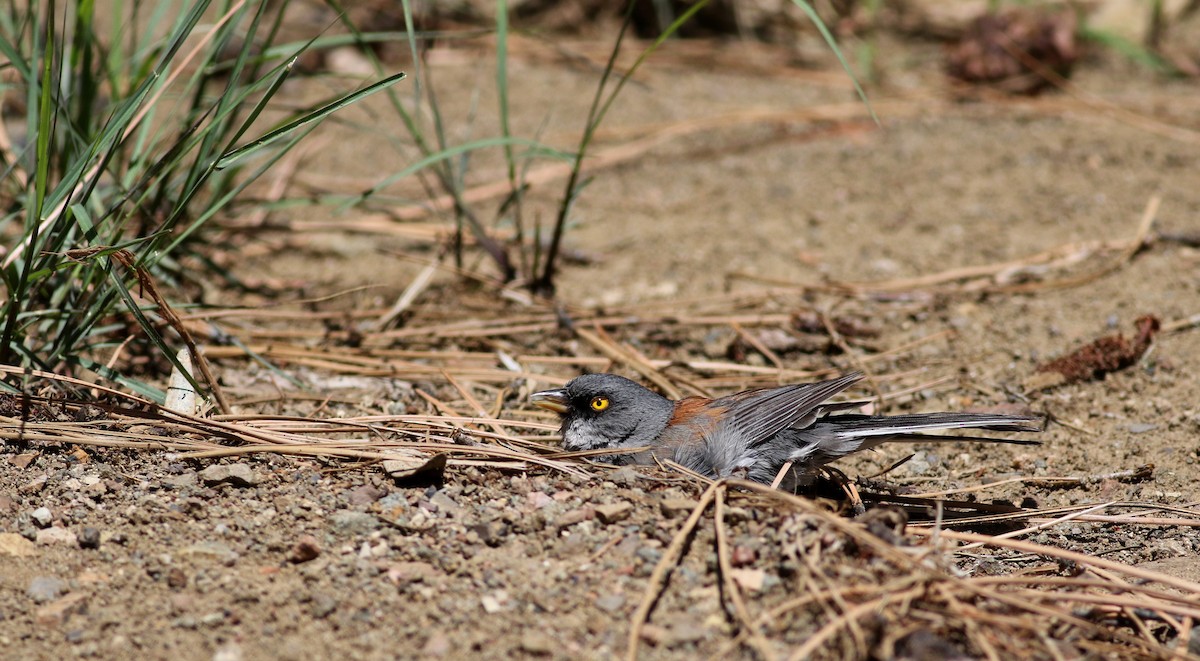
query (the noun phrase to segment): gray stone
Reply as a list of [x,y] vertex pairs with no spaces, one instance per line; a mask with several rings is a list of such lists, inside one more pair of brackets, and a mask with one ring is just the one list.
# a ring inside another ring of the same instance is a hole
[[18,492],[25,494],[32,494],[41,492],[45,487],[48,481],[48,477],[45,475],[41,475],[18,488]]
[[98,500],[108,492],[107,485],[102,481],[98,481],[84,486],[83,492],[90,497]]
[[53,526],[43,530],[37,531],[35,539],[38,544],[47,545],[73,545],[77,543],[77,539],[74,533],[67,529],[57,526]]
[[78,543],[81,548],[88,549],[95,549],[99,548],[101,541],[101,535],[99,529],[89,526],[83,528],[78,535]]
[[349,491],[347,495],[348,501],[353,505],[366,506],[380,499],[388,493],[372,485],[363,485]]
[[621,594],[609,594],[595,599],[595,606],[599,609],[606,612],[613,613],[621,609],[625,602],[625,597]]
[[338,603],[336,599],[329,595],[325,594],[318,594],[313,597],[311,611],[313,616],[318,619],[323,619],[333,613],[338,608]]
[[394,492],[385,496],[377,502],[379,507],[385,513],[409,508],[407,496],[404,492]]
[[164,477],[161,481],[164,486],[178,490],[195,487],[199,483],[196,471],[189,471],[178,475],[172,475]]
[[27,590],[27,595],[37,603],[46,603],[52,601],[64,593],[68,590],[68,586],[66,582],[56,577],[44,576],[38,576],[33,578]]
[[47,507],[40,507],[30,512],[31,519],[41,528],[46,528],[50,526],[53,520],[53,515]]
[[607,479],[617,485],[630,487],[636,484],[640,476],[631,466],[624,466],[614,471],[607,476]]
[[335,533],[344,534],[366,534],[378,528],[380,524],[379,520],[372,514],[347,510],[340,510],[330,515],[329,522]]
[[212,465],[199,472],[198,476],[206,486],[214,486],[222,484],[228,484],[235,487],[253,487],[260,483],[260,479],[247,464],[230,464],[228,465]]
[[483,543],[491,547],[496,547],[500,545],[509,532],[509,526],[502,521],[498,520],[494,520],[477,524],[469,527],[468,529],[476,534]]
[[219,542],[209,541],[197,543],[185,548],[180,553],[180,555],[196,559],[205,558],[216,560],[227,565],[231,565],[235,563],[238,558],[238,554],[227,545]]
[[633,505],[628,502],[620,502],[610,504],[598,505],[594,507],[596,515],[602,523],[611,524],[628,518],[633,509]]
[[461,506],[443,490],[438,490],[430,499],[430,503],[436,506],[438,511],[444,512],[452,515],[457,513],[461,510]]
[[546,656],[551,655],[558,645],[547,635],[537,631],[527,631],[522,635],[520,645],[521,649],[527,653],[538,656]]

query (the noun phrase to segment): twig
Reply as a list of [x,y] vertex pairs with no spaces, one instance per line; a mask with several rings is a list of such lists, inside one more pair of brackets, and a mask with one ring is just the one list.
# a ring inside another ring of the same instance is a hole
[[427,288],[436,272],[444,256],[444,251],[440,251],[438,256],[429,262],[408,285],[394,304],[385,314],[380,317],[376,325],[376,330],[382,330],[392,325],[403,312],[408,309],[421,293]]
[[878,382],[874,377],[873,371],[868,369],[865,364],[838,331],[830,316],[823,311],[817,311],[817,315],[833,343],[838,346],[855,367],[864,374],[865,380],[875,395],[877,414],[882,412],[885,398]]
[[[1071,513],[1049,521],[1021,529],[1008,532],[991,537],[990,540],[1008,539],[1025,535],[1058,525],[1106,508],[1115,503],[1110,502],[1095,505],[1086,509]],[[978,542],[959,547],[955,551],[959,552],[987,545],[982,542]]]
[[824,625],[812,635],[788,657],[789,661],[799,661],[810,658],[815,651],[831,637],[848,624],[866,616],[873,612],[881,609],[890,602],[917,597],[923,592],[923,587],[915,587],[899,593],[885,593],[875,598],[857,605],[844,612],[836,619]]
[[1185,318],[1169,322],[1162,324],[1161,332],[1166,333],[1178,332],[1200,326],[1200,314],[1196,314]]
[[643,628],[666,583],[667,577],[680,558],[682,552],[704,512],[714,500],[718,489],[722,487],[725,481],[718,481],[709,486],[702,494],[699,501],[688,518],[674,537],[649,577],[642,601],[632,616],[626,656],[627,661],[636,661],[637,651]]
[[969,487],[930,492],[906,494],[914,498],[935,498],[950,495],[983,491],[1011,484],[1026,483],[1035,486],[1046,488],[1065,486],[1085,486],[1099,483],[1106,480],[1133,481],[1148,479],[1153,475],[1154,465],[1148,464],[1132,469],[1086,476],[1023,476],[999,480]]
[[682,393],[659,371],[649,362],[617,345],[604,334],[601,326],[595,325],[595,332],[582,328],[576,328],[575,333],[613,361],[625,364],[637,371],[653,383],[668,397],[672,399],[682,399]]
[[1150,235],[1153,224],[1156,219],[1161,200],[1160,196],[1156,194],[1150,197],[1140,219],[1137,231],[1131,239],[1125,242],[1119,255],[1109,263],[1093,271],[1051,282],[1031,283],[998,287],[990,290],[995,293],[1024,293],[1054,289],[1072,288],[1089,283],[1108,275],[1126,265],[1143,246]]
[[[990,536],[957,531],[941,530],[940,535],[945,538],[966,542],[977,542],[987,546],[996,546],[1024,552],[1064,559],[1082,566],[1096,566],[1128,575],[1143,580],[1164,584],[1200,597],[1200,583],[1095,556],[1019,540],[1000,539]],[[909,532],[922,536],[931,536],[931,531],[919,528],[912,528]]]
[[732,322],[730,325],[735,332],[747,343],[773,364],[778,370],[783,370],[784,366],[778,355],[770,349],[756,337],[748,332],[738,322]]
[[771,486],[772,489],[778,489],[782,481],[791,469],[792,469],[794,462],[789,460],[790,461],[785,462],[775,477],[772,481]]
[[231,411],[229,404],[218,381],[212,372],[208,360],[197,345],[188,329],[171,306],[161,294],[147,270],[137,263],[133,254],[125,250],[118,250],[111,254],[111,259],[120,263],[134,274],[143,290],[154,302],[160,315],[180,336],[189,350],[222,413],[227,414]]
[[723,590],[729,597],[742,630],[746,632],[751,646],[764,661],[770,661],[774,656],[767,642],[751,619],[737,584],[733,579],[727,536],[724,523],[726,486],[722,483],[718,483],[715,498],[714,524],[717,550],[716,550]]

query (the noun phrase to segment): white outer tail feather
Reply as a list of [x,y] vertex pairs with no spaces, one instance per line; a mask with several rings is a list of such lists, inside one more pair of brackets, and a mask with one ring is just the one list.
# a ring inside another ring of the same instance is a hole
[[[886,424],[886,418],[882,418],[878,426],[868,428],[837,430],[837,436],[842,439],[862,438],[880,436],[902,435],[935,430],[1005,427],[1015,431],[1028,429],[1007,415],[993,418],[984,417],[968,420],[917,423],[891,426]],[[1032,424],[1034,420],[1026,420],[1025,425]],[[831,422],[837,421],[835,417],[827,419]],[[929,436],[934,440],[938,436]]]

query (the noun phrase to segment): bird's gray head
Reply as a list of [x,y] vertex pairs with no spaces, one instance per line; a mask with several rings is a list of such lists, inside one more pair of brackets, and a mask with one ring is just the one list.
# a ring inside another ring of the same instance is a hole
[[650,446],[666,427],[674,410],[673,402],[626,378],[611,374],[588,374],[574,379],[561,389],[544,391],[533,394],[530,400],[537,406],[557,412],[562,418],[563,447],[569,451]]

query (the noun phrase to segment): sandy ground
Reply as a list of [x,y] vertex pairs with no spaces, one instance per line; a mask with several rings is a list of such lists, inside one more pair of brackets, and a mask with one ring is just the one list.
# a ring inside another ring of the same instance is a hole
[[[884,43],[885,84],[873,91],[883,128],[859,118],[811,122],[812,109],[853,107],[852,91],[835,77],[650,64],[614,107],[600,144],[686,120],[723,117],[709,128],[663,139],[628,162],[599,171],[576,209],[566,244],[594,261],[564,266],[558,295],[571,305],[613,307],[651,300],[659,306],[734,290],[748,293],[743,315],[820,309],[857,316],[881,332],[869,344],[881,351],[949,330],[943,338],[870,366],[877,375],[910,371],[903,384],[940,382],[894,404],[895,410],[934,410],[1017,400],[1037,364],[1108,332],[1132,333],[1134,318],[1151,313],[1168,322],[1197,313],[1200,251],[1177,242],[1155,241],[1108,274],[1074,286],[1018,294],[942,295],[900,301],[854,300],[782,286],[898,279],[1014,260],[1070,244],[1131,238],[1151,197],[1162,198],[1154,229],[1180,233],[1200,230],[1200,155],[1195,81],[1165,81],[1108,56],[1088,61],[1076,79],[1078,97],[1057,93],[1035,100],[962,102],[947,100],[934,46]],[[224,460],[253,472],[241,487],[213,480],[204,461],[181,461],[170,454],[97,450],[80,462],[67,449],[6,445],[0,458],[0,531],[38,540],[0,553],[0,648],[13,658],[607,658],[623,653],[630,620],[655,564],[673,537],[699,490],[691,481],[618,475],[588,480],[540,470],[524,473],[455,467],[441,489],[399,488],[375,469],[334,470],[338,465],[278,456]],[[892,475],[898,483],[934,490],[1017,476],[1100,475],[1154,463],[1152,479],[1052,490],[1014,483],[979,495],[1045,507],[1114,500],[1184,507],[1200,502],[1200,331],[1163,334],[1139,363],[1106,379],[1028,395],[1029,406],[1068,423],[1050,425],[1039,448],[973,447],[927,450]],[[394,253],[433,254],[420,244],[397,236],[313,234],[241,266],[241,275],[302,281],[304,295],[375,286],[327,303],[323,309],[385,307],[421,268]],[[717,599],[712,530],[700,531],[655,613],[643,651],[648,658],[702,658],[721,653],[734,628]],[[528,57],[512,65],[514,132],[566,147],[579,129],[596,72]],[[1189,528],[1072,523],[1030,536],[1033,540],[1194,578],[1200,573],[1200,544]],[[376,98],[322,134],[322,148],[304,162],[297,185],[356,191],[405,160],[370,137],[388,117]],[[755,612],[795,595],[801,516],[743,504],[729,526],[739,565],[762,572],[763,583],[746,597]],[[439,91],[455,140],[464,139],[472,100],[485,109],[495,102],[488,59],[451,52],[436,61]],[[331,416],[421,407],[404,382],[362,378],[324,409],[303,403],[242,406],[238,410]],[[735,337],[728,325],[703,329],[631,326],[611,331],[654,358],[708,357]],[[448,344],[448,348],[599,355],[552,332]],[[445,308],[465,290],[445,275],[414,309],[408,324],[446,320]],[[915,450],[889,447],[839,465],[851,476],[875,474]],[[781,656],[800,644],[808,623],[798,616],[776,624],[770,645]],[[788,368],[854,368],[848,355],[785,353]],[[548,223],[561,183],[534,188],[526,213]],[[255,395],[244,362],[219,365],[235,396]],[[493,154],[478,156],[468,184],[496,180],[502,163]],[[1091,272],[1119,255],[1106,252],[1046,278]],[[479,112],[469,134],[493,135],[493,113]],[[747,112],[793,113],[794,121],[749,121]],[[1147,116],[1190,126],[1192,131],[1167,134]],[[566,365],[549,369],[548,384],[578,372]],[[518,303],[496,303],[486,313],[523,313]],[[845,641],[825,649],[827,656],[857,655]],[[903,641],[891,652],[917,659],[921,649]],[[396,199],[420,197],[419,188],[389,190]],[[954,651],[976,658],[985,652],[964,645]],[[311,220],[326,211],[280,215]],[[297,101],[321,91],[297,87]],[[505,414],[528,407],[509,400]],[[444,382],[431,391],[454,397]]]

